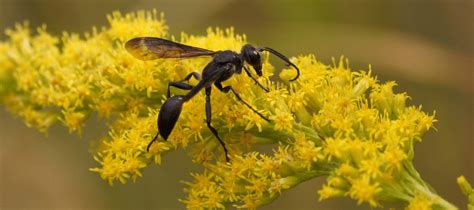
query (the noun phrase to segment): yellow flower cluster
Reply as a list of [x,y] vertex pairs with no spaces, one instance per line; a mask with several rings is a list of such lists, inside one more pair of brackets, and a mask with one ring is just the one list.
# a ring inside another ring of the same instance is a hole
[[[230,166],[221,162],[204,164],[206,169],[203,175],[194,175],[196,181],[187,183],[188,198],[182,201],[190,208],[219,208],[226,204],[231,204],[239,208],[253,208],[271,201],[279,196],[281,192],[309,179],[320,176],[327,176],[327,182],[318,192],[321,200],[333,197],[348,196],[360,203],[367,203],[373,207],[381,206],[380,201],[395,199],[408,202],[412,206],[421,202],[427,192],[431,197],[435,196],[427,185],[422,181],[412,165],[414,143],[421,140],[422,135],[431,127],[436,120],[416,107],[405,105],[408,97],[405,93],[397,94],[393,92],[394,82],[380,84],[371,75],[371,71],[351,72],[343,59],[335,66],[327,66],[317,62],[313,55],[292,59],[301,69],[301,78],[287,88],[283,88],[278,84],[274,84],[271,92],[256,94],[258,98],[265,97],[264,103],[272,105],[264,111],[271,113],[272,123],[264,126],[262,132],[252,134],[260,140],[267,138],[262,142],[279,142],[271,153],[252,152],[233,157]],[[284,78],[292,78],[285,70],[280,76]],[[445,207],[454,208],[448,203],[444,203]]]
[[[226,163],[222,148],[203,122],[205,110],[205,100],[202,92],[185,104],[179,120],[168,140],[155,143],[147,153],[146,146],[157,131],[156,124],[157,112],[164,101],[168,81],[179,81],[192,71],[200,71],[212,58],[174,59],[162,59],[144,62],[133,58],[124,48],[124,42],[138,36],[162,37],[173,40],[163,18],[155,12],[140,12],[123,15],[117,12],[108,17],[110,27],[95,29],[83,36],[65,33],[60,37],[50,35],[43,26],[33,34],[25,23],[7,31],[8,41],[0,42],[0,101],[12,112],[23,118],[27,124],[44,132],[55,122],[63,123],[72,132],[80,132],[85,120],[94,113],[110,121],[109,135],[103,140],[95,159],[101,166],[90,169],[112,184],[117,181],[124,183],[142,176],[141,170],[154,162],[160,165],[162,155],[172,150],[187,147],[194,162],[205,167],[204,172],[192,174],[194,181],[186,182],[188,197],[181,200],[190,209],[224,208],[230,205],[240,208],[254,209],[277,198],[283,191],[315,177],[327,176],[327,183],[318,191],[320,200],[333,197],[346,196],[372,207],[382,207],[381,201],[397,200],[406,202],[409,210],[421,205],[428,209],[436,205],[449,209],[456,208],[438,196],[420,177],[412,165],[414,154],[413,143],[420,141],[424,133],[434,126],[434,116],[422,112],[420,107],[406,106],[408,96],[404,93],[394,93],[395,82],[379,83],[370,71],[352,72],[344,58],[330,66],[318,62],[313,55],[290,58],[301,70],[301,77],[295,82],[286,82],[296,74],[288,68],[278,72],[270,63],[268,54],[264,55],[264,76],[258,79],[271,90],[267,94],[245,75],[232,77],[226,84],[234,87],[246,102],[272,120],[268,123],[228,94],[221,93],[216,90],[212,97],[213,123],[228,146],[232,162]],[[246,36],[235,34],[232,29],[208,29],[205,36],[181,35],[179,42],[212,50],[228,49],[238,51],[246,42]],[[255,145],[273,145],[271,151],[255,152]],[[276,82],[264,79],[278,73],[282,81]],[[184,92],[173,89],[173,93],[179,94]]]

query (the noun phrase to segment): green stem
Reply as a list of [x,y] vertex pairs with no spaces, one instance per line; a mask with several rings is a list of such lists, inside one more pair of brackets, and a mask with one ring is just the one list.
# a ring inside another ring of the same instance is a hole
[[457,210],[458,208],[452,204],[445,200],[440,196],[426,188],[421,185],[415,185],[415,187],[418,192],[419,193],[425,196],[434,202],[433,206],[434,205],[436,207],[440,207],[440,209],[453,210]]
[[437,194],[434,191],[426,182],[422,180],[420,175],[419,174],[410,162],[409,162],[405,164],[406,176],[408,182],[406,187],[413,188],[416,193],[420,194],[433,201],[433,207],[438,207],[434,209],[457,210],[458,208],[449,202],[447,201]]

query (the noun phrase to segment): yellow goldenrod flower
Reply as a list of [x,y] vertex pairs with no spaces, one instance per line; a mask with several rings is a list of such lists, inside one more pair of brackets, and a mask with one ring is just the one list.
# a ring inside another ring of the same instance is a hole
[[286,131],[291,132],[294,119],[291,113],[285,111],[280,109],[276,108],[275,113],[276,114],[270,117],[274,125],[274,129],[278,131]]
[[368,177],[374,179],[379,177],[382,173],[380,169],[382,165],[381,161],[377,158],[370,158],[372,159],[363,160],[360,162],[360,166],[359,166],[362,173],[366,174]]
[[348,192],[351,198],[356,199],[359,205],[363,202],[367,202],[371,205],[370,206],[374,207],[378,206],[376,199],[377,194],[381,191],[383,190],[380,188],[378,183],[372,183],[370,182],[370,178],[366,176],[364,176],[358,179],[355,179],[352,181],[350,190]]
[[431,210],[434,202],[428,198],[422,195],[416,195],[410,202],[408,206],[404,209],[409,210]]
[[[288,189],[315,177],[326,177],[327,181],[318,192],[320,200],[345,196],[374,207],[381,207],[386,200],[404,202],[408,209],[427,209],[436,206],[446,209],[456,209],[453,205],[439,197],[422,179],[413,166],[414,146],[436,122],[433,114],[424,113],[419,106],[407,106],[408,94],[394,92],[395,82],[380,83],[372,74],[372,70],[356,72],[350,71],[347,58],[328,66],[319,62],[314,55],[302,55],[290,58],[301,70],[300,78],[293,82],[287,82],[296,72],[285,69],[279,71],[272,66],[268,54],[263,55],[264,78],[257,79],[271,91],[265,92],[245,75],[237,75],[224,83],[234,87],[247,103],[272,120],[267,122],[236,100],[233,95],[216,92],[211,101],[214,117],[212,122],[228,146],[231,162],[226,164],[223,149],[204,123],[205,98],[202,92],[185,104],[180,117],[168,140],[155,142],[147,153],[146,147],[157,131],[156,121],[159,109],[165,100],[168,81],[181,81],[189,72],[201,70],[212,58],[137,60],[125,50],[124,43],[133,37],[146,36],[174,39],[169,33],[163,16],[154,11],[124,14],[115,12],[108,16],[109,26],[99,29],[94,28],[83,36],[65,32],[59,36],[49,34],[44,26],[33,32],[27,24],[20,24],[6,31],[7,40],[0,42],[0,101],[8,110],[24,119],[26,124],[43,132],[56,123],[61,122],[72,132],[80,132],[88,117],[95,114],[105,119],[109,128],[108,136],[104,137],[94,158],[98,164],[90,170],[97,173],[112,185],[117,182],[124,183],[142,176],[142,170],[150,164],[161,164],[161,157],[172,150],[187,148],[194,163],[204,165],[204,172],[190,175],[194,180],[185,182],[187,198],[179,200],[190,209],[221,209],[231,207],[254,209],[275,199]],[[176,41],[205,49],[238,51],[247,41],[246,36],[237,34],[231,29],[209,28],[203,36],[183,34]],[[273,151],[264,153],[255,151],[254,146],[261,144],[273,145]],[[458,182],[467,196],[474,197],[465,180],[460,178]],[[276,73],[283,80],[279,82],[264,79]],[[183,94],[182,90],[171,89],[173,94]],[[192,78],[190,84],[197,84]]]
[[339,197],[344,196],[345,192],[345,191],[334,188],[329,185],[323,185],[323,186],[318,192],[320,201],[326,199],[333,197]]

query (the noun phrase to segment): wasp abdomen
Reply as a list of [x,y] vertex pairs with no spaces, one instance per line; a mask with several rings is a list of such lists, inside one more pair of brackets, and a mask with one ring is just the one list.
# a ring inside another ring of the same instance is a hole
[[183,98],[185,97],[181,95],[176,95],[167,99],[165,103],[163,104],[159,113],[158,120],[158,129],[161,136],[166,140],[170,134],[174,127],[180,115],[184,101]]

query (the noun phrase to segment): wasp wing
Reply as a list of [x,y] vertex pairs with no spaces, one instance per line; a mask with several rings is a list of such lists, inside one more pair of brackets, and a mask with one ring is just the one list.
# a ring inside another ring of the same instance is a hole
[[211,56],[217,53],[217,52],[196,47],[194,47],[182,44],[159,38],[151,37],[138,37],[130,40],[125,44],[125,48],[136,58],[142,60],[152,60],[160,58],[183,58],[199,56]]

